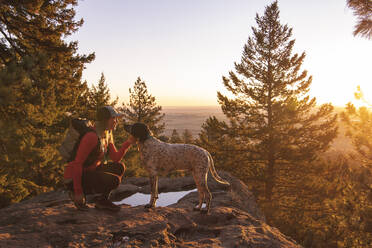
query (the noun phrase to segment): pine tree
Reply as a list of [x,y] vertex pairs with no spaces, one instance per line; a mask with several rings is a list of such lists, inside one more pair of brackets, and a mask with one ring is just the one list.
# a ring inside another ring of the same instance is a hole
[[355,14],[358,18],[358,22],[355,27],[354,32],[353,31],[354,36],[359,35],[368,39],[372,39],[372,1],[370,0],[347,0],[347,4],[349,8],[351,8],[354,12],[354,16]]
[[92,87],[90,91],[89,92],[89,98],[88,96],[89,102],[89,116],[91,120],[95,120],[95,116],[98,109],[104,106],[112,106],[114,107],[118,102],[118,97],[114,100],[112,102],[110,91],[106,82],[106,79],[103,72],[101,75],[97,86],[92,85]]
[[346,136],[350,137],[357,154],[353,154],[353,158],[366,166],[372,168],[372,128],[371,124],[372,118],[372,114],[370,110],[366,107],[360,107],[358,110],[352,103],[348,103],[344,112],[342,112],[341,117],[342,121],[346,124]]
[[176,129],[173,129],[172,132],[170,139],[170,143],[182,143],[182,140],[179,134]]
[[[131,123],[141,122],[147,124],[150,129],[153,133],[153,135],[164,140],[167,138],[162,135],[165,128],[165,123],[161,123],[165,115],[161,113],[162,107],[157,105],[154,97],[149,94],[145,82],[138,77],[134,85],[133,89],[129,89],[130,96],[129,100],[129,104],[122,103],[122,106],[118,110],[124,114],[124,122],[120,122],[114,133],[115,141],[120,143],[127,139],[128,135],[124,129],[123,123]],[[140,164],[140,160],[138,152],[131,150],[125,155],[125,164],[127,165],[126,174],[129,176],[147,176],[147,173]]]
[[62,138],[66,125],[66,118],[63,112],[73,110],[80,96],[85,91],[85,86],[81,82],[81,76],[84,64],[94,60],[94,53],[87,56],[77,54],[78,42],[65,42],[65,38],[77,30],[83,24],[83,20],[74,21],[75,12],[73,7],[77,5],[77,0],[46,1],[36,0],[34,1],[3,1],[0,6],[0,117],[0,134],[3,152],[0,157],[1,177],[6,179],[7,194],[1,194],[0,201],[15,202],[29,195],[34,194],[49,187],[54,187],[59,182],[63,167],[58,158],[56,147]]
[[161,123],[165,115],[166,114],[161,113],[162,108],[161,106],[157,106],[155,97],[149,94],[147,88],[146,83],[138,77],[134,85],[133,89],[129,89],[130,97],[128,105],[123,104],[121,108],[124,114],[124,118],[129,122],[135,123],[136,122],[141,122],[147,124],[149,128],[155,136],[160,136],[163,132],[165,128],[165,123]]
[[72,115],[80,118],[84,118],[90,120],[94,120],[95,114],[96,113],[93,113],[95,109],[92,105],[90,99],[92,94],[92,90],[90,89],[86,80],[82,83],[82,90],[77,99],[76,103],[72,112],[70,112]]
[[186,144],[190,144],[194,143],[193,135],[192,134],[190,130],[187,129],[186,128],[182,134],[182,142]]
[[218,92],[218,100],[223,112],[230,121],[221,134],[225,134],[235,141],[231,149],[236,151],[228,151],[237,156],[236,167],[251,163],[264,165],[264,173],[265,199],[271,201],[274,187],[277,183],[277,174],[281,164],[294,163],[301,167],[301,161],[310,161],[315,159],[317,154],[328,149],[330,143],[335,137],[337,133],[336,120],[337,116],[333,114],[333,107],[330,103],[316,107],[316,98],[310,98],[307,94],[313,78],[307,76],[307,71],[300,71],[303,62],[305,57],[305,53],[291,55],[295,40],[290,40],[293,30],[286,25],[280,24],[278,5],[276,1],[265,8],[264,16],[256,16],[257,27],[252,27],[253,35],[244,47],[241,63],[235,63],[235,72],[231,71],[228,78],[223,76],[223,82],[227,90],[235,96],[231,99]]
[[203,147],[211,153],[216,168],[226,171],[239,178],[246,183],[249,189],[253,192],[256,197],[260,197],[259,193],[263,192],[262,185],[264,181],[264,165],[258,160],[253,160],[251,154],[246,152],[246,148],[244,143],[241,139],[237,139],[232,135],[228,133],[229,127],[225,121],[220,121],[214,116],[209,118],[203,123],[198,139],[194,142],[199,146]]

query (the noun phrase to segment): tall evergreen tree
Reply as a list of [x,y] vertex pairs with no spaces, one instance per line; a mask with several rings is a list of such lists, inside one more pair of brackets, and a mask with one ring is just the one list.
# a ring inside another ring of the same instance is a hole
[[[120,143],[127,139],[128,135],[124,129],[123,123],[129,123],[142,122],[148,125],[154,135],[163,140],[167,139],[162,134],[165,127],[165,123],[161,123],[165,115],[161,113],[162,107],[157,105],[154,97],[148,93],[147,87],[144,81],[143,82],[139,76],[134,85],[133,89],[129,89],[130,96],[128,104],[122,103],[122,106],[118,110],[124,114],[124,121],[119,123],[115,132],[114,131],[115,141]],[[126,172],[129,176],[147,176],[147,173],[140,164],[140,160],[138,152],[131,150],[126,154],[126,162],[127,167]]]
[[117,96],[115,100],[111,100],[111,96],[110,91],[106,82],[106,77],[105,79],[104,73],[101,73],[101,76],[98,82],[97,86],[92,85],[92,87],[90,91],[89,92],[89,115],[88,115],[90,119],[95,119],[95,115],[97,110],[101,107],[109,105],[111,106],[115,106],[118,102],[118,98]]
[[[9,202],[17,201],[28,195],[35,193],[39,188],[55,186],[58,182],[64,166],[57,161],[58,156],[55,148],[63,136],[62,134],[65,129],[65,119],[64,112],[73,110],[80,96],[87,87],[81,83],[81,77],[84,64],[94,60],[94,55],[77,55],[78,42],[65,42],[65,38],[77,30],[83,24],[83,20],[74,21],[75,12],[73,7],[77,5],[77,0],[46,1],[42,0],[33,1],[2,1],[0,8],[0,123],[0,133],[2,148],[4,152],[0,158],[0,163],[2,178],[6,178],[4,187],[8,187]],[[0,195],[1,201],[8,201]]]
[[[209,118],[202,124],[201,131],[199,134],[199,138],[195,141],[197,145],[204,147],[209,151],[214,159],[215,166],[218,168],[229,172],[246,182],[249,187],[253,185],[252,180],[257,180],[262,181],[259,171],[262,170],[262,165],[260,168],[260,161],[256,162],[252,161],[252,157],[247,151],[245,145],[240,139],[234,137],[229,133],[230,127],[226,122],[220,121],[214,116]],[[256,191],[252,188],[250,188],[251,191]]]
[[371,39],[372,37],[372,1],[370,0],[347,0],[347,4],[349,8],[350,8],[354,11],[354,15],[356,15],[358,19],[358,21],[355,27],[354,32],[354,36],[359,35],[366,38]]
[[166,114],[161,113],[162,107],[157,105],[155,97],[148,93],[147,87],[145,82],[138,77],[134,85],[133,89],[129,89],[130,97],[128,105],[123,104],[122,109],[126,121],[133,122],[142,122],[148,125],[153,134],[157,136],[161,135],[164,131],[165,127],[165,123],[161,123],[165,115]]
[[82,83],[83,89],[79,95],[73,110],[71,113],[74,116],[87,119],[90,120],[94,117],[92,105],[90,101],[90,96],[91,98],[92,91],[89,87],[87,82],[86,80]]
[[337,116],[333,114],[333,105],[327,104],[316,107],[316,98],[310,98],[307,94],[313,78],[307,76],[307,71],[300,71],[306,53],[291,55],[295,40],[290,40],[293,30],[279,22],[279,11],[277,1],[266,7],[263,16],[256,15],[256,20],[258,27],[252,27],[253,35],[244,47],[241,63],[235,63],[235,72],[231,71],[228,78],[223,76],[223,82],[227,90],[231,92],[235,97],[231,99],[218,92],[218,100],[224,113],[229,120],[229,125],[221,125],[222,133],[228,135],[233,142],[229,152],[235,154],[237,159],[236,166],[252,163],[264,165],[264,194],[266,200],[271,200],[274,187],[277,183],[277,174],[281,164],[294,163],[301,167],[300,161],[311,161],[316,157],[317,153],[327,150],[331,141],[335,138],[337,132],[336,121]]

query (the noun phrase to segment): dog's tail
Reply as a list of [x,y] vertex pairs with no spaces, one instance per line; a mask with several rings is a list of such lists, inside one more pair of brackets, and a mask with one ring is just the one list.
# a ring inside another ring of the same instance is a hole
[[217,172],[214,165],[213,159],[210,153],[207,151],[210,166],[209,166],[211,174],[216,181],[222,184],[229,185],[230,185],[230,183],[221,178],[217,173]]

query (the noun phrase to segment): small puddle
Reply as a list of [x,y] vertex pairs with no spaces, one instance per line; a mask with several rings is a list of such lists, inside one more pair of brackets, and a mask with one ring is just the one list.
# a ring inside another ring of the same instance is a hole
[[[159,197],[156,203],[156,206],[159,206],[163,207],[168,206],[172,204],[177,203],[179,199],[180,199],[186,195],[191,192],[195,192],[197,190],[195,189],[187,191],[161,193],[158,195]],[[123,199],[123,200],[116,202],[112,202],[117,205],[128,204],[126,205],[136,206],[148,204],[150,200],[150,194],[137,193],[133,195]]]

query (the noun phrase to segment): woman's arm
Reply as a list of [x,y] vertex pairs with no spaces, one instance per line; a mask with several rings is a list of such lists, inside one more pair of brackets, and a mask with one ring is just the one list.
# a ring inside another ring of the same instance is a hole
[[131,141],[128,140],[124,142],[119,150],[118,151],[113,143],[109,143],[108,148],[109,146],[109,155],[112,161],[114,162],[118,162],[123,158],[126,153],[128,149],[131,145],[132,144]]

